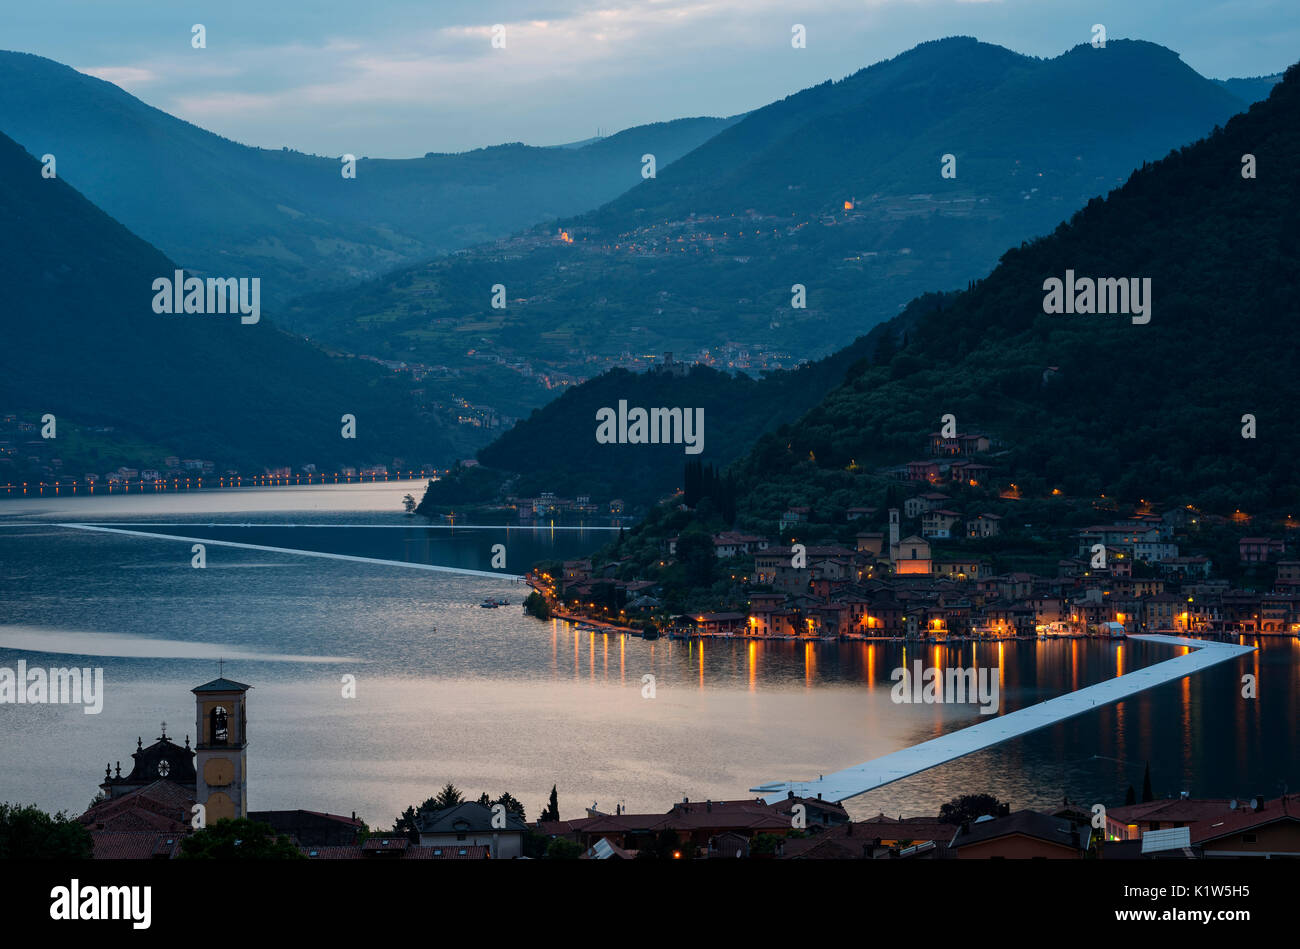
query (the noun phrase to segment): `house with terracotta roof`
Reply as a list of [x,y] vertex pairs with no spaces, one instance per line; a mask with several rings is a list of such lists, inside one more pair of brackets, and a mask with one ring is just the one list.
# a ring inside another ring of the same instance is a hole
[[1144,832],[1190,826],[1203,821],[1214,819],[1230,810],[1230,801],[1226,799],[1196,799],[1181,796],[1177,798],[1161,799],[1110,808],[1106,811],[1105,833],[1108,840],[1140,840]]
[[[847,813],[839,803],[814,799],[789,797],[770,805],[761,798],[724,801],[691,802],[688,798],[676,804],[665,814],[606,814],[589,807],[588,818],[572,821],[538,823],[538,832],[552,837],[563,836],[589,849],[603,839],[611,846],[628,852],[654,847],[660,834],[666,831],[675,833],[690,857],[696,850],[707,851],[720,838],[730,834],[748,841],[759,833],[784,836],[794,829],[793,813],[795,804],[804,804],[804,820],[808,828],[831,827],[848,820]],[[733,839],[728,850],[720,855],[734,855]]]
[[1250,802],[1243,802],[1223,813],[1192,825],[1190,830],[1191,842],[1208,858],[1245,857],[1277,859],[1300,857],[1300,794],[1290,794],[1271,800],[1260,797]]
[[951,500],[950,496],[939,492],[927,492],[904,500],[903,511],[905,516],[911,519],[915,519],[930,510],[943,507]]
[[989,513],[981,513],[965,521],[966,537],[977,538],[996,536],[1000,533],[1000,515]]
[[1280,539],[1264,537],[1244,537],[1239,540],[1239,556],[1242,563],[1262,563],[1285,553],[1285,543]]
[[922,518],[922,526],[921,533],[923,537],[933,539],[947,539],[953,536],[953,525],[961,522],[962,516],[959,512],[944,508],[938,508],[926,511]]

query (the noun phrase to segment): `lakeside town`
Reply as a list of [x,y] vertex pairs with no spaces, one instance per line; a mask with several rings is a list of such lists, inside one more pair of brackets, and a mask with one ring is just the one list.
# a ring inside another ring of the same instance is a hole
[[[684,638],[721,637],[951,641],[1048,637],[1122,637],[1131,633],[1173,633],[1214,638],[1300,635],[1300,560],[1287,536],[1299,525],[1289,515],[1276,521],[1277,534],[1261,534],[1250,515],[1218,516],[1187,505],[1157,512],[1148,503],[1125,515],[1104,498],[1084,504],[1052,490],[1049,499],[1070,507],[1074,521],[1088,513],[1097,520],[1048,530],[1016,522],[1016,505],[1029,499],[1016,484],[998,488],[995,477],[988,435],[932,433],[928,458],[888,469],[890,498],[910,492],[897,507],[849,506],[838,512],[838,524],[819,523],[811,506],[791,505],[781,516],[774,536],[736,530],[656,535],[657,561],[612,555],[540,565],[527,577],[535,592],[529,612],[602,628]],[[1037,569],[1002,569],[1031,537]],[[687,568],[715,582],[706,597],[685,595]],[[690,524],[691,507],[678,496],[676,514]],[[985,509],[996,502],[1003,514]]]

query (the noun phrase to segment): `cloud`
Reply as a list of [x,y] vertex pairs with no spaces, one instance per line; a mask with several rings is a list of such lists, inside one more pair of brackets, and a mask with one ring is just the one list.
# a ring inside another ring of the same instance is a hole
[[141,67],[131,66],[104,66],[102,67],[81,67],[78,71],[120,86],[134,85],[156,81],[160,77],[153,70]]

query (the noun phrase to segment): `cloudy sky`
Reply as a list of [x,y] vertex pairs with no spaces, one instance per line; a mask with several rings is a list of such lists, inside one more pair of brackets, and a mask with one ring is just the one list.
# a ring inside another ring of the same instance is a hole
[[[6,3],[0,47],[40,54],[115,83],[152,105],[243,143],[333,155],[349,152],[377,157],[403,157],[517,141],[542,145],[589,138],[597,131],[692,115],[728,115],[748,110],[827,79],[836,79],[930,39],[962,34],[1046,58],[1091,39],[1093,23],[1104,24],[1109,38],[1140,38],[1168,46],[1203,75],[1219,78],[1281,72],[1300,52],[1300,4],[1295,0],[288,0],[46,0]],[[198,22],[206,27],[207,49],[191,48],[191,27]],[[791,26],[806,27],[807,48],[791,48]],[[505,49],[492,48],[493,25],[505,25]]]

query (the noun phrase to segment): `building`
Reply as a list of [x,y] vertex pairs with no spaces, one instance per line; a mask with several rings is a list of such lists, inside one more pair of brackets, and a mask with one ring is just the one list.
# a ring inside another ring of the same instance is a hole
[[280,810],[276,811],[252,811],[247,815],[250,820],[271,826],[277,835],[288,836],[301,847],[345,847],[356,843],[359,832],[365,828],[365,824],[353,813],[351,817],[304,810]]
[[1272,800],[1259,797],[1247,803],[1230,802],[1233,806],[1219,816],[1192,825],[1190,835],[1192,843],[1200,849],[1206,858],[1245,857],[1273,859],[1300,857],[1300,794],[1291,794]]
[[191,831],[192,810],[195,804],[193,788],[186,788],[176,782],[161,777],[151,783],[93,804],[77,819],[91,835],[93,859],[170,859],[179,855],[182,841]]
[[996,536],[1000,533],[1000,525],[1001,517],[995,514],[987,513],[981,513],[972,518],[967,519],[965,525],[967,538],[980,538]]
[[989,437],[981,434],[957,434],[953,436],[945,436],[940,432],[931,432],[928,438],[930,454],[938,456],[961,456],[965,457],[989,451],[991,444]]
[[420,847],[439,849],[478,847],[486,847],[489,858],[504,859],[521,857],[523,853],[523,838],[528,829],[526,824],[513,814],[502,809],[494,816],[494,809],[475,802],[464,802],[452,807],[434,811],[421,812],[416,819]]
[[124,796],[161,780],[178,785],[192,796],[195,788],[196,774],[194,764],[195,752],[189,748],[189,735],[185,736],[185,747],[178,746],[166,736],[166,722],[163,722],[159,738],[147,748],[143,747],[141,738],[137,738],[137,750],[131,754],[134,764],[128,775],[122,776],[119,761],[116,776],[111,775],[107,766],[104,780],[100,785],[103,794],[110,799]]
[[934,539],[949,539],[954,535],[953,526],[959,523],[962,517],[961,513],[943,508],[928,511],[923,515],[921,533],[923,537]]
[[910,519],[915,519],[930,510],[943,507],[951,500],[950,496],[939,492],[927,492],[907,499],[903,506],[903,513]]
[[196,697],[196,728],[198,740],[196,747],[196,801],[205,808],[207,824],[225,818],[247,817],[247,768],[246,699],[250,686],[221,677],[191,690]]
[[1211,821],[1230,811],[1231,801],[1223,799],[1194,799],[1180,796],[1176,798],[1156,800],[1110,808],[1106,812],[1105,831],[1108,840],[1141,840],[1143,833],[1191,826],[1204,821]]
[[806,506],[795,506],[790,508],[782,514],[779,524],[779,531],[784,532],[788,527],[808,522],[810,515],[810,508]]
[[947,847],[959,859],[1082,859],[1087,856],[1092,842],[1091,828],[1087,825],[1080,826],[1065,818],[1051,816],[1030,810],[1022,810],[1005,816],[985,817],[962,825]]
[[1244,537],[1239,540],[1239,555],[1242,563],[1261,563],[1282,555],[1286,549],[1283,540],[1264,537]]
[[910,481],[937,482],[940,474],[940,467],[938,462],[930,461],[913,461],[906,464],[906,479]]

